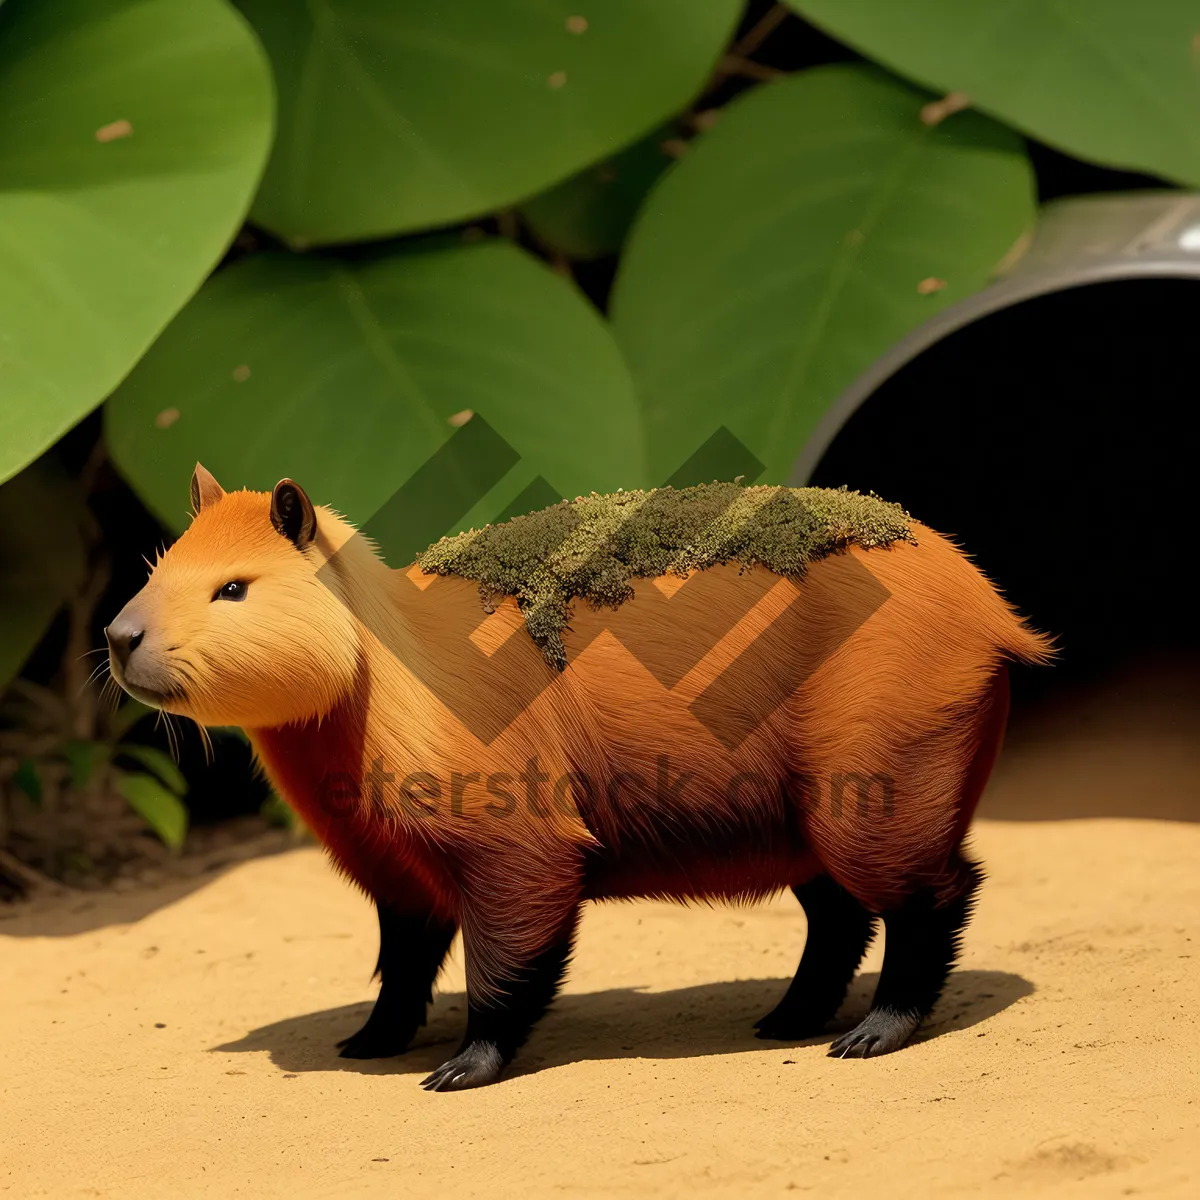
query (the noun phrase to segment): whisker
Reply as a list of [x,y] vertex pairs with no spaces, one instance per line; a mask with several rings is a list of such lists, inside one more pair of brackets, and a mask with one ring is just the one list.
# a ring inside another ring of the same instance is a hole
[[119,706],[122,690],[113,677],[109,675],[102,686],[97,705],[110,717],[115,714]]
[[87,677],[78,688],[75,694],[77,699],[82,696],[109,667],[108,659],[104,659],[94,667]]
[[156,730],[160,728],[164,731],[168,745],[168,749],[171,754],[172,758],[177,759],[174,748],[174,733],[169,716],[164,710],[160,709],[155,724]]
[[104,660],[95,666],[83,683],[79,689],[80,695],[92,684],[99,678],[108,667],[108,661]]
[[166,724],[169,732],[169,740],[173,759],[178,764],[181,757],[181,731],[179,725],[177,725],[173,714],[167,714],[167,720]]
[[213,744],[209,733],[206,727],[199,722],[192,719],[199,733],[204,750],[206,765],[210,766],[214,763],[215,759]]

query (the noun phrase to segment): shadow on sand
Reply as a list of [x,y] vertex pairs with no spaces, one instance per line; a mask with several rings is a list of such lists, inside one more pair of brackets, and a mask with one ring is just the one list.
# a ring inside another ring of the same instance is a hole
[[304,843],[273,844],[266,848],[254,841],[196,858],[185,875],[149,886],[136,886],[127,892],[110,889],[81,891],[60,887],[26,901],[0,904],[0,937],[69,937],[116,925],[131,925],[207,886],[228,871],[255,860],[293,851]]
[[[756,1040],[752,1021],[773,1007],[785,990],[788,979],[726,981],[660,992],[626,988],[562,995],[537,1028],[509,1072],[513,1077],[581,1060],[692,1057],[785,1047],[788,1043]],[[268,1052],[273,1063],[285,1072],[350,1071],[368,1074],[427,1073],[455,1052],[465,1020],[466,1000],[461,992],[437,996],[428,1022],[407,1054],[390,1060],[351,1060],[339,1058],[334,1044],[358,1028],[370,1013],[370,1002],[294,1016],[252,1031],[243,1038],[211,1048],[221,1052]],[[997,971],[966,970],[953,974],[936,1011],[913,1041],[918,1044],[945,1032],[970,1028],[1035,992],[1034,984],[1019,975]],[[825,1034],[798,1044],[824,1045],[865,1016],[879,975],[868,972],[856,979],[841,1013]]]

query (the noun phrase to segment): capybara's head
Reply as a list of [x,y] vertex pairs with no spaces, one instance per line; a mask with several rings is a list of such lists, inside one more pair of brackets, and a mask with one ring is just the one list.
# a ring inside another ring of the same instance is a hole
[[112,675],[127,692],[143,702],[209,725],[272,727],[325,714],[352,685],[358,642],[355,622],[321,571],[331,550],[320,526],[338,522],[331,512],[315,509],[305,492],[289,479],[279,482],[272,493],[245,491],[226,493],[203,467],[197,464],[191,487],[194,517],[187,531],[155,562],[147,582],[105,629]]

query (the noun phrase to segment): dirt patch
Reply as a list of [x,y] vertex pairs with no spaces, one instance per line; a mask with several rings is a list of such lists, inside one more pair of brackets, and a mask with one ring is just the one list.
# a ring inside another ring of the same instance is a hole
[[[1200,827],[1162,822],[1105,820],[1037,823],[981,822],[975,841],[991,872],[960,970],[920,1041],[892,1057],[854,1062],[827,1059],[826,1038],[793,1046],[755,1042],[750,1023],[775,1003],[795,965],[804,932],[799,907],[785,900],[755,909],[690,909],[647,903],[589,909],[569,987],[504,1083],[476,1092],[432,1096],[418,1087],[420,1077],[453,1051],[465,1015],[460,955],[444,976],[431,1021],[408,1056],[374,1064],[338,1059],[333,1044],[359,1025],[369,1008],[375,937],[370,907],[311,848],[246,863],[185,894],[89,897],[119,923],[74,929],[55,905],[23,910],[0,923],[7,986],[0,993],[0,1026],[6,1030],[0,1133],[0,1195],[180,1196],[767,1195],[806,1190],[827,1196],[1069,1192],[1082,1196],[1193,1195],[1200,1163],[1200,1071],[1195,1004]],[[865,1010],[880,963],[874,950],[836,1025],[845,1029]]]

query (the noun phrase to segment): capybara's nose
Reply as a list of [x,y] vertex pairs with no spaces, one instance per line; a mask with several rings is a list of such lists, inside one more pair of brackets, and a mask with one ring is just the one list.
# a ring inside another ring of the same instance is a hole
[[144,639],[145,631],[135,622],[118,616],[104,631],[111,654],[124,669],[127,665],[130,657]]

